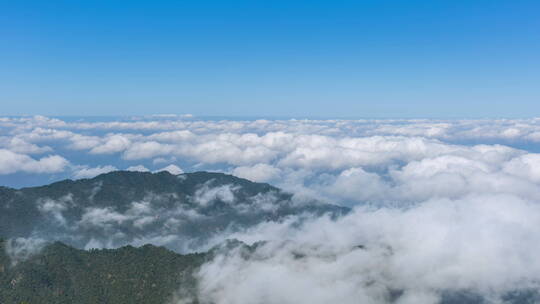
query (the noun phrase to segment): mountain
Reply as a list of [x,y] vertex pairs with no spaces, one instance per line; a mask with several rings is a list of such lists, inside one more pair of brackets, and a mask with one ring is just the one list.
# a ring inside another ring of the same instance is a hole
[[146,245],[139,248],[128,246],[116,249],[88,250],[80,250],[58,242],[45,246],[39,253],[20,263],[13,265],[6,253],[7,242],[0,240],[0,303],[59,303],[78,303],[82,304],[107,303],[133,303],[162,304],[172,300],[181,290],[185,299],[189,293],[194,293],[196,281],[193,277],[194,270],[203,263],[208,254],[193,254],[181,255],[161,247]]
[[[212,257],[213,250],[208,250],[216,244],[226,244],[225,248],[247,245],[236,242],[225,241],[232,233],[268,221],[279,221],[291,215],[318,216],[325,214],[336,216],[349,212],[346,208],[314,201],[298,201],[290,194],[268,184],[254,182],[222,173],[199,172],[182,174],[116,171],[90,179],[66,180],[39,187],[15,189],[0,186],[0,303],[165,303],[177,296],[184,298],[195,297],[196,285],[195,273],[199,266]],[[204,253],[190,253],[199,250]]]
[[[328,214],[335,217],[348,213],[349,209],[316,201],[296,201],[292,195],[270,185],[251,181],[220,173],[199,172],[174,175],[167,172],[151,173],[119,171],[100,175],[91,179],[67,180],[40,187],[17,189],[0,187],[0,303],[11,304],[51,303],[56,304],[81,303],[199,304],[198,269],[208,261],[217,261],[231,250],[243,249],[232,253],[240,253],[244,259],[260,259],[257,255],[252,255],[262,242],[249,246],[241,242],[228,240],[235,232],[268,221],[280,221],[292,215],[306,218]],[[442,304],[479,304],[492,302],[468,290],[442,290],[440,294]],[[540,294],[534,289],[520,289],[504,296],[504,303],[525,304],[540,302]],[[385,303],[400,303],[405,290],[388,290],[388,298]],[[303,254],[295,254],[294,259],[311,259]],[[367,250],[360,245],[350,250]]]
[[[127,246],[115,249],[102,249],[82,250],[74,248],[59,242],[48,244],[37,253],[15,264],[8,254],[10,242],[0,239],[0,303],[11,304],[31,304],[36,303],[59,304],[93,304],[97,303],[118,304],[199,304],[197,273],[200,266],[211,259],[217,254],[242,246],[248,256],[259,244],[249,246],[237,241],[229,241],[204,253],[179,254],[162,247],[147,245],[137,247]],[[467,290],[442,291],[439,304],[485,304],[493,302]],[[505,304],[531,304],[540,302],[540,294],[533,289],[511,292],[503,297]],[[404,294],[402,290],[392,290],[388,299],[382,303],[399,303]]]
[[19,189],[0,187],[0,238],[31,238],[37,241],[61,241],[77,248],[114,248],[130,244],[139,246],[149,243],[165,246],[178,252],[191,252],[224,240],[230,233],[267,221],[277,221],[292,215],[304,214],[310,216],[329,213],[335,216],[348,212],[348,208],[312,201],[298,202],[290,194],[268,184],[255,182],[221,173],[198,172],[174,175],[164,171],[160,173],[117,171],[97,176],[91,179],[65,180],[44,186]]

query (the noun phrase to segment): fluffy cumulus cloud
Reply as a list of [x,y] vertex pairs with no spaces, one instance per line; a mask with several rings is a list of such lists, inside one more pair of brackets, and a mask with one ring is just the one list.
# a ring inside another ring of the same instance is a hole
[[58,155],[52,155],[43,157],[39,159],[35,159],[27,155],[18,153],[5,149],[0,149],[0,174],[7,174],[19,172],[34,173],[54,173],[63,171],[64,169],[69,163],[66,159]]
[[39,154],[52,151],[51,147],[45,146],[40,146],[28,142],[22,138],[15,136],[13,137],[5,136],[0,138],[0,147],[4,147],[9,150],[13,152],[27,154]]
[[439,303],[446,295],[467,292],[498,303],[517,290],[537,290],[540,277],[540,266],[534,254],[539,249],[540,231],[536,226],[540,218],[540,205],[514,196],[504,195],[473,195],[462,199],[432,199],[410,208],[378,208],[358,207],[350,214],[337,220],[326,217],[313,219],[300,225],[293,220],[279,223],[266,223],[233,236],[249,244],[259,240],[266,240],[266,243],[254,245],[255,249],[238,248],[219,255],[204,265],[198,274],[200,281],[199,296],[204,303]]
[[[269,183],[293,193],[298,201],[308,197],[354,208],[349,215],[339,218],[318,217],[307,220],[293,217],[286,220],[264,222],[247,230],[215,237],[220,240],[230,236],[254,245],[250,250],[243,247],[221,254],[201,268],[199,298],[205,303],[438,303],[450,292],[477,294],[494,303],[504,302],[510,292],[517,289],[538,290],[540,266],[534,257],[540,238],[540,153],[540,119],[453,120],[414,119],[408,120],[200,120],[194,117],[166,115],[109,121],[67,121],[39,116],[0,118],[0,175],[8,178],[17,173],[63,174],[75,178],[90,177],[119,168],[135,171],[168,171],[174,174],[203,170],[224,172],[255,181]],[[106,208],[88,209],[78,225],[114,227],[127,222],[143,229],[153,223],[155,214],[140,204],[128,213]],[[233,185],[203,186],[191,198],[202,207],[215,200],[237,204],[236,189]],[[66,199],[57,202],[39,201],[40,210],[61,225],[63,209],[71,203]],[[140,243],[150,240],[157,244],[169,244],[175,240],[174,235],[164,233],[143,238]],[[255,200],[260,208],[272,209],[272,199],[262,197]],[[178,219],[170,219],[163,227],[179,227]]]
[[90,153],[97,154],[108,154],[123,151],[130,145],[130,141],[128,137],[121,135],[114,134],[107,136],[103,139],[103,143],[94,147],[90,151]]
[[183,170],[179,167],[173,164],[171,164],[163,168],[156,170],[158,172],[162,171],[166,171],[174,175],[178,175],[183,173]]
[[147,166],[149,161],[155,164],[172,160],[180,160],[189,166],[229,168],[233,172],[261,180],[280,179],[282,170],[287,169],[322,171],[348,170],[353,167],[385,168],[391,165],[400,166],[409,162],[446,154],[466,153],[471,147],[470,143],[501,143],[520,147],[534,145],[540,141],[540,120],[460,120],[448,121],[426,120],[305,120],[207,121],[179,116],[154,116],[130,120],[66,122],[60,120],[41,117],[3,118],[0,125],[11,136],[4,136],[0,143],[5,149],[14,153],[36,154],[61,150],[65,152],[73,151],[90,155],[107,156],[120,162],[144,161]]
[[280,176],[281,170],[268,164],[261,163],[253,166],[240,166],[231,171],[233,175],[244,178],[254,181],[259,182],[265,182],[275,180]]
[[208,184],[204,184],[201,188],[196,191],[194,197],[194,201],[199,205],[205,207],[216,200],[220,200],[226,203],[230,204],[235,201],[235,195],[234,193],[238,188],[232,185],[226,185],[215,187]]

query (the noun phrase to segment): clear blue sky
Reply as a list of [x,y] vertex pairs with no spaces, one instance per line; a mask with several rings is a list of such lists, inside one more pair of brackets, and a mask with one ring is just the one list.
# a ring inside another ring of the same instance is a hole
[[106,0],[84,1],[0,0],[0,114],[89,115],[112,115],[162,113],[191,113],[197,115],[335,117],[509,117],[540,116],[540,1],[455,0],[451,1],[315,1],[114,1]]

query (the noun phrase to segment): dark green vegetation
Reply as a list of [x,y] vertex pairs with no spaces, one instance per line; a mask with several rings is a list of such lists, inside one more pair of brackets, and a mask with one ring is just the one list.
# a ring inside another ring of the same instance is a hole
[[269,220],[275,221],[294,214],[319,215],[323,213],[339,214],[349,211],[345,208],[311,201],[302,203],[295,202],[291,195],[267,184],[253,182],[226,174],[202,172],[173,175],[167,172],[154,173],[119,171],[101,175],[91,179],[67,180],[40,187],[17,189],[0,187],[0,238],[30,237],[53,241],[61,241],[77,248],[118,247],[130,244],[141,245],[148,243],[165,246],[178,252],[188,252],[199,249],[210,238],[226,238],[226,234]]
[[84,251],[73,248],[58,242],[48,245],[39,253],[20,263],[13,265],[5,252],[6,241],[0,240],[0,303],[106,303],[150,303],[162,304],[172,300],[177,292],[182,289],[185,297],[189,297],[188,293],[194,293],[196,280],[192,276],[196,268],[203,263],[207,254],[194,254],[180,255],[161,247],[146,245],[139,248],[128,246],[113,250],[109,249]]
[[[212,250],[205,253],[183,254],[176,252],[191,252],[216,236],[218,244],[226,239],[228,233],[267,221],[279,220],[290,215],[304,214],[314,216],[328,213],[335,216],[349,211],[345,208],[312,201],[301,203],[295,202],[291,195],[267,184],[253,182],[226,174],[202,172],[173,175],[167,172],[152,173],[119,171],[98,176],[92,179],[67,180],[40,187],[17,189],[0,187],[0,303],[165,303],[179,297],[195,302],[196,281],[193,276],[197,268],[212,255]],[[86,247],[122,247],[115,249],[99,249],[81,250]],[[162,244],[169,248],[158,247],[147,243]],[[231,247],[239,244],[228,242]],[[124,246],[134,244],[141,247]]]
[[[319,216],[326,213],[335,216],[346,213],[349,209],[313,201],[297,202],[289,194],[267,184],[255,183],[226,174],[202,172],[174,175],[164,172],[157,173],[125,172],[120,171],[101,175],[95,178],[74,181],[68,180],[41,187],[15,189],[0,187],[0,304],[85,303],[198,304],[197,273],[199,267],[219,253],[243,246],[245,250],[240,251],[243,258],[250,259],[253,252],[262,242],[249,246],[237,241],[225,241],[232,232],[250,227],[265,221],[278,221],[292,215]],[[441,304],[470,304],[491,303],[480,295],[467,290],[441,291]],[[534,289],[509,293],[504,298],[505,303],[522,304],[540,303],[540,296]],[[390,290],[387,302],[398,304],[405,290]],[[309,259],[305,254],[295,254],[294,259]],[[210,249],[209,239],[222,246]],[[83,248],[113,247],[117,249],[95,249],[83,250]],[[350,250],[367,250],[365,246],[359,245]],[[201,248],[198,253],[191,253],[195,248]]]
[[[177,254],[163,247],[147,245],[138,248],[127,246],[116,249],[103,249],[81,250],[56,242],[45,246],[41,251],[14,265],[6,251],[7,241],[0,239],[0,304],[42,303],[61,304],[92,304],[96,303],[119,304],[198,304],[196,272],[201,265],[215,256],[216,252],[223,252],[240,246],[244,246],[244,251],[248,256],[259,244],[247,246],[237,241],[229,241],[205,253]],[[493,303],[478,295],[463,289],[463,291],[446,291],[441,294],[441,304],[484,304]],[[503,299],[508,304],[533,304],[540,302],[540,296],[534,289],[508,293]],[[389,303],[398,303],[404,291],[396,290],[390,292]]]

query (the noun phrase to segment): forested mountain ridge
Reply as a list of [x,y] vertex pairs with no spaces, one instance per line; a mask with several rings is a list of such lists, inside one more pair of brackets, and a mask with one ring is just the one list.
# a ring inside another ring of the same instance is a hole
[[[147,245],[137,248],[129,246],[116,249],[79,250],[58,242],[47,245],[40,252],[15,265],[6,253],[7,242],[0,239],[0,303],[59,303],[89,303],[148,303],[162,304],[171,300],[181,291],[184,298],[194,298],[189,293],[195,293],[196,281],[193,277],[195,270],[207,259],[208,253],[198,253],[183,255],[175,253],[162,247]],[[192,303],[197,303],[194,299]]]
[[160,173],[117,171],[97,176],[91,179],[66,180],[39,187],[16,189],[0,187],[0,237],[8,238],[29,237],[53,241],[61,241],[79,248],[113,248],[131,244],[140,246],[149,243],[166,246],[178,252],[186,252],[196,250],[209,239],[218,237],[225,232],[231,232],[269,220],[275,221],[290,215],[306,214],[317,215],[328,213],[336,215],[348,212],[347,208],[312,201],[299,203],[293,199],[292,195],[268,184],[257,183],[222,173],[199,172],[174,175],[164,171]]
[[[230,254],[238,254],[245,260],[266,258],[256,253],[260,247],[264,253],[264,241],[249,246],[241,242],[228,240],[231,232],[270,221],[279,222],[293,215],[298,219],[305,215],[311,218],[326,214],[336,217],[348,213],[350,209],[314,201],[295,201],[292,195],[268,184],[256,183],[226,174],[202,172],[173,175],[167,172],[151,173],[119,171],[101,175],[91,179],[67,180],[40,187],[17,189],[0,187],[0,303],[11,304],[51,303],[56,304],[85,303],[197,304],[201,302],[219,304],[219,300],[207,301],[198,271]],[[468,289],[439,291],[441,304],[474,304],[493,303]],[[529,304],[540,302],[540,297],[535,289],[519,289],[503,296],[504,303]],[[399,288],[387,290],[381,303],[398,303],[406,293]],[[314,257],[292,250],[290,258],[302,264]],[[355,252],[370,251],[369,247],[360,244],[347,250]]]
[[[216,255],[240,248],[247,257],[262,243],[257,243],[249,246],[237,241],[228,241],[204,253],[179,254],[162,247],[147,245],[139,247],[127,246],[115,249],[102,249],[82,250],[57,242],[48,244],[35,254],[15,264],[8,254],[9,241],[0,239],[0,303],[4,304],[92,304],[96,303],[119,304],[199,304],[201,295],[198,278],[198,270],[205,263],[212,260]],[[440,304],[481,304],[496,303],[465,289],[460,291],[442,291]],[[540,295],[534,290],[525,290],[508,293],[503,297],[506,304],[533,304],[540,302]],[[388,291],[389,297],[380,303],[398,304],[404,293],[400,289]],[[304,259],[298,255],[295,259]]]

